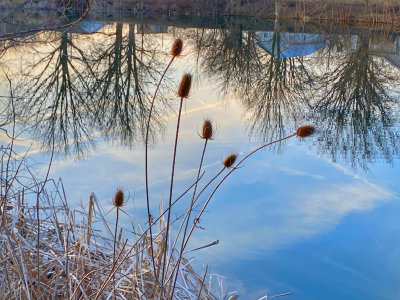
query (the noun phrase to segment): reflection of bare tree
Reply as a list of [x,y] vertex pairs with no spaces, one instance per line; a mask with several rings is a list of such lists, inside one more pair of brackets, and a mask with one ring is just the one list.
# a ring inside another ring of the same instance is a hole
[[[399,154],[399,147],[394,142],[400,137],[397,127],[393,126],[396,120],[390,116],[389,105],[393,102],[387,88],[396,85],[398,74],[393,75],[393,68],[383,63],[384,59],[369,54],[368,37],[362,38],[356,51],[349,51],[351,44],[350,37],[331,36],[327,53],[306,58],[283,55],[281,27],[276,21],[268,53],[258,46],[256,34],[252,32],[243,32],[239,28],[235,30],[204,30],[193,35],[199,56],[203,57],[202,63],[206,76],[220,83],[223,92],[231,92],[241,101],[251,121],[253,133],[259,135],[264,139],[278,137],[284,134],[285,126],[291,121],[295,122],[311,108],[318,122],[328,126],[329,130],[321,132],[321,151],[330,153],[333,159],[341,155],[353,165],[366,167],[367,163],[377,157],[383,157],[390,162],[392,157]],[[311,77],[320,74],[316,80]],[[321,61],[326,62],[326,66],[321,65]]]
[[[356,52],[350,52],[345,62],[343,62],[327,76],[322,79],[322,85],[329,88],[325,90],[325,99],[319,102],[319,105],[326,105],[327,99],[330,107],[336,110],[338,114],[344,114],[349,108],[353,110],[363,110],[369,112],[376,109],[383,113],[385,103],[389,101],[385,86],[388,81],[395,79],[383,73],[380,67],[369,53],[368,46],[368,42],[363,38],[359,48]],[[344,101],[346,103],[344,107],[342,105]]]
[[93,76],[91,66],[82,50],[77,46],[69,33],[63,32],[59,40],[51,43],[54,47],[50,52],[42,54],[39,46],[32,45],[34,57],[40,59],[29,66],[24,75],[22,90],[27,101],[19,101],[19,115],[33,128],[32,132],[38,139],[43,140],[45,145],[50,146],[54,138],[55,145],[59,148],[63,148],[68,152],[82,154],[91,141],[91,135],[94,127],[91,121],[91,111],[94,104],[91,91],[88,84],[88,78]]
[[281,35],[278,21],[275,21],[275,25],[272,44],[272,51],[268,57],[262,56],[261,64],[263,66],[258,74],[254,78],[251,89],[249,89],[245,104],[247,111],[251,112],[252,129],[265,139],[278,138],[286,135],[285,128],[285,124],[289,119],[296,122],[299,117],[301,102],[304,98],[305,91],[310,90],[311,78],[303,63],[302,58],[296,57],[283,57],[281,54]]
[[202,56],[205,58],[203,62],[206,74],[214,79],[218,76],[218,82],[221,82],[221,89],[226,93],[231,92],[241,99],[250,120],[252,132],[264,139],[279,138],[285,134],[285,125],[284,118],[287,117],[296,120],[299,112],[299,106],[304,96],[304,92],[311,83],[311,79],[305,67],[301,58],[289,57],[282,57],[280,47],[280,30],[278,21],[276,20],[273,37],[272,53],[268,53],[257,44],[258,40],[256,33],[251,31],[244,33],[240,30],[220,30],[202,38]]
[[[98,49],[99,54],[95,61],[95,71],[98,80],[94,84],[93,89],[96,93],[100,113],[99,117],[101,130],[111,138],[118,137],[128,144],[142,139],[145,132],[146,119],[148,114],[150,93],[160,74],[160,70],[161,66],[156,57],[157,52],[148,45],[143,46],[141,42],[137,43],[134,31],[134,24],[129,24],[127,36],[123,35],[123,23],[117,23],[114,41],[102,48]],[[153,118],[151,132],[153,137],[161,128],[163,124],[159,121],[157,109]]]
[[362,37],[360,45],[356,51],[348,52],[343,61],[331,71],[321,76],[320,83],[321,98],[315,103],[314,107],[319,121],[327,126],[327,130],[321,133],[321,151],[330,153],[334,161],[339,155],[354,166],[359,166],[366,168],[368,163],[379,157],[383,157],[386,161],[391,162],[393,156],[400,154],[400,147],[397,142],[400,137],[400,132],[393,125],[394,120],[390,116],[390,104],[394,103],[387,91],[391,84],[395,84],[396,78],[387,66],[378,58],[371,55],[368,46],[368,37]]
[[15,43],[12,41],[0,41],[0,63],[1,65],[1,60],[6,53],[9,48],[15,47]]
[[[18,95],[24,97],[25,101],[19,101],[17,107],[19,117],[31,131],[34,137],[44,142],[46,148],[52,147],[53,139],[57,149],[63,149],[68,153],[82,155],[93,146],[96,132],[106,136],[115,141],[131,145],[143,138],[148,110],[148,98],[158,78],[162,64],[156,57],[157,52],[148,48],[144,43],[137,44],[133,25],[129,25],[126,37],[123,33],[123,24],[117,24],[115,34],[96,36],[105,43],[88,44],[82,43],[82,36],[65,32],[43,48],[41,43],[33,44],[27,55],[32,55],[33,61],[24,72]],[[159,116],[162,107],[158,106],[154,113],[151,130],[152,139],[163,128]],[[164,100],[158,102],[165,104]]]

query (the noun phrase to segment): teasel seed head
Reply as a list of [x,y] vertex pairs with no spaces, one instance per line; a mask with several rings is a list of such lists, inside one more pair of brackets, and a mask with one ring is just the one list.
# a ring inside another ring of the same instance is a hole
[[296,134],[297,136],[303,138],[309,136],[313,134],[315,130],[315,126],[313,125],[303,125],[297,129]]
[[223,165],[227,168],[231,168],[234,163],[235,163],[237,156],[237,154],[235,153],[233,153],[231,154],[225,158],[225,159],[223,163]]
[[118,208],[123,206],[124,204],[124,191],[123,193],[122,189],[118,189],[114,196],[114,206]]
[[183,43],[181,39],[176,39],[173,44],[171,53],[173,57],[179,56],[181,53],[183,45]]
[[201,138],[207,140],[209,140],[213,139],[215,132],[214,132],[211,120],[207,119],[206,119],[203,124]]
[[178,96],[182,98],[187,98],[189,94],[191,86],[191,81],[192,77],[191,75],[187,73],[186,75],[185,73],[180,84],[178,92]]

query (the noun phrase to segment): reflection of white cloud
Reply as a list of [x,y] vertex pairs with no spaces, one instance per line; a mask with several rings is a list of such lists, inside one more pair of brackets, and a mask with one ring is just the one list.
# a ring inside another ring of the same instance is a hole
[[312,194],[301,201],[297,201],[292,208],[305,218],[303,219],[313,224],[321,224],[325,225],[336,224],[340,218],[350,212],[356,211],[369,210],[373,208],[375,201],[385,200],[389,198],[391,193],[368,185],[357,183],[359,184],[333,185],[324,191]]
[[297,170],[283,166],[281,167],[277,167],[286,174],[291,175],[299,176],[303,176],[310,177],[314,179],[321,180],[325,179],[325,176],[314,174],[313,174],[299,170]]
[[[329,161],[334,167],[341,171],[345,174],[352,177],[357,180],[361,181],[372,188],[383,193],[384,194],[388,192],[386,191],[378,185],[370,182],[365,178],[353,172],[341,165],[337,163]],[[399,199],[399,197],[398,196],[393,194],[394,193],[390,193],[391,196],[397,198],[395,199]]]
[[313,254],[320,257],[321,261],[323,261],[331,266],[336,267],[334,268],[340,269],[361,279],[365,282],[367,282],[371,283],[371,279],[361,272],[356,270],[357,269],[352,268],[348,265],[342,263],[338,260],[333,259],[327,255],[320,254],[316,253]]
[[[214,229],[210,237],[210,231],[205,239],[194,234],[193,245],[199,245],[215,238],[220,238],[220,244],[208,252],[210,258],[218,260],[230,260],[236,257],[251,256],[260,251],[271,250],[287,246],[298,240],[309,238],[332,229],[340,223],[343,218],[352,213],[360,211],[372,210],[377,202],[386,201],[392,198],[392,194],[388,191],[369,182],[359,181],[343,184],[333,184],[323,188],[299,187],[299,192],[293,187],[296,198],[289,201],[276,208],[267,206],[259,201],[250,204],[245,202],[227,207],[223,214],[218,214],[218,221],[215,225],[215,216],[208,217],[206,227]],[[221,227],[221,223],[228,225]]]

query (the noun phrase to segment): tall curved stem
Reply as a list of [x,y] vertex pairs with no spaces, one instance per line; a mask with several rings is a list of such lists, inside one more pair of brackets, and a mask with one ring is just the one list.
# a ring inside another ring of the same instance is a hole
[[156,272],[156,269],[154,255],[153,244],[151,220],[152,216],[150,210],[149,192],[148,171],[148,149],[149,131],[150,123],[155,99],[160,86],[163,79],[167,71],[174,60],[175,56],[173,56],[163,73],[156,87],[151,103],[148,117],[146,125],[145,148],[145,175],[146,195],[146,199],[148,218],[149,227],[150,241],[151,255],[152,263],[153,267],[154,277],[157,282],[158,276]]
[[[173,186],[174,176],[175,164],[177,148],[177,144],[178,140],[180,123],[181,114],[183,102],[183,98],[181,98],[180,102],[180,106],[179,108],[177,124],[175,142],[173,156],[172,168],[171,172],[170,191],[168,208],[172,205],[172,198]],[[161,280],[163,283],[165,273],[165,269],[168,249],[168,241],[170,222],[171,208],[168,212],[165,239],[165,241],[164,246],[165,244],[164,255],[162,273]]]

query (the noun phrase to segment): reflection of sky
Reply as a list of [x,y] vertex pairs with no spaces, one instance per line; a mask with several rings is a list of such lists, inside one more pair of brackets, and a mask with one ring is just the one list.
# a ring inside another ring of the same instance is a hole
[[[292,33],[284,32],[277,35],[273,32],[258,32],[258,44],[266,51],[272,55],[273,54],[275,58],[280,57],[299,57],[306,56],[310,55],[327,46],[326,38],[324,35],[314,34],[296,33]],[[276,40],[277,38],[279,41],[279,47]]]
[[[196,252],[198,266],[209,264],[213,272],[226,276],[226,281],[232,289],[238,289],[244,299],[248,299],[291,291],[296,294],[289,299],[396,299],[400,297],[399,278],[400,248],[399,235],[400,221],[398,217],[400,212],[398,179],[400,174],[398,158],[391,167],[379,161],[369,169],[369,173],[355,173],[344,166],[315,156],[313,149],[314,138],[310,138],[303,141],[291,140],[286,143],[285,151],[279,154],[268,151],[258,153],[244,163],[243,167],[235,172],[216,194],[201,222],[206,231],[197,230],[188,249],[199,247],[218,239],[220,243],[216,246]],[[57,155],[50,176],[63,179],[67,197],[71,203],[87,203],[91,192],[95,192],[107,211],[111,208],[111,198],[117,187],[121,187],[130,194],[130,200],[125,210],[130,215],[134,210],[137,218],[145,219],[144,184],[143,172],[144,164],[142,145],[129,149],[103,143],[99,140],[98,150],[85,161],[68,161]],[[205,160],[207,167],[205,179],[209,178],[220,169],[219,162],[232,151],[243,153],[254,147],[248,140],[242,119],[240,107],[233,103],[227,104],[220,102],[213,86],[205,87],[198,84],[185,104],[178,148],[176,174],[175,197],[193,182],[201,151],[202,143],[197,134],[205,117],[211,116],[218,125],[218,136],[209,145]],[[167,200],[175,121],[171,116],[164,139],[150,150],[150,174],[152,211],[156,213],[160,199]],[[49,157],[43,157],[37,147],[32,148],[32,157],[41,162],[47,161]],[[124,215],[124,225],[129,227],[129,219]],[[178,70],[185,69],[180,64]],[[110,221],[114,213],[109,213]]]

